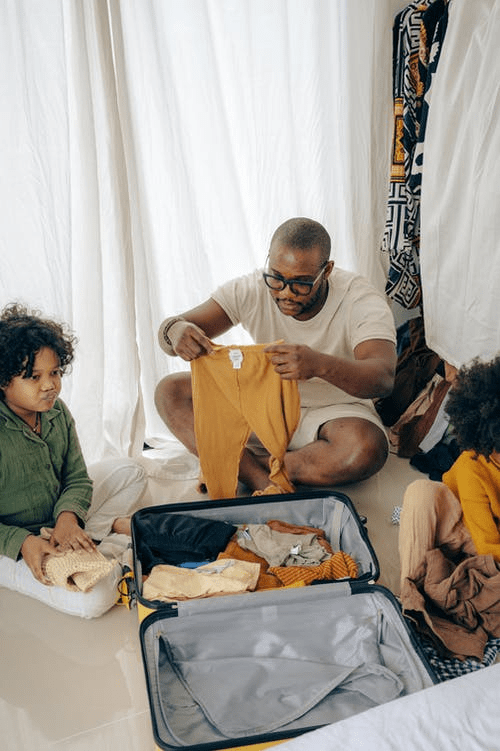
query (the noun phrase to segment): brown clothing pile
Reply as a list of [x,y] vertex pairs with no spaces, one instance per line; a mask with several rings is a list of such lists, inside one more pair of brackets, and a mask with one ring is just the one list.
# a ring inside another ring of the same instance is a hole
[[405,614],[414,620],[418,629],[430,637],[438,648],[447,656],[451,655],[459,658],[472,657],[482,660],[486,643],[490,637],[500,637],[500,564],[490,555],[477,555],[466,558],[457,564],[448,559],[441,550],[436,548],[427,552],[424,563],[425,569],[423,577],[416,582],[408,578],[404,580],[401,595],[405,605]]

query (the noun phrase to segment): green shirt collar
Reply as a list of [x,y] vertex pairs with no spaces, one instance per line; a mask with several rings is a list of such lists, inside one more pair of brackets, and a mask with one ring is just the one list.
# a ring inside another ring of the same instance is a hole
[[[7,428],[21,430],[26,427],[26,423],[7,406],[3,400],[0,400],[0,420],[3,420]],[[56,400],[54,407],[44,413],[44,419],[51,421],[57,417],[61,413],[61,408],[59,405],[59,400]]]

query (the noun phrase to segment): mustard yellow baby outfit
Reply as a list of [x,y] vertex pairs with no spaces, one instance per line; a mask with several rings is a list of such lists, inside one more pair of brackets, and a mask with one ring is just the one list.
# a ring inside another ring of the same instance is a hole
[[276,492],[293,492],[294,488],[284,468],[284,458],[288,445],[300,419],[300,401],[297,382],[280,379],[264,350],[267,344],[238,346],[215,346],[212,354],[203,356],[191,362],[193,402],[196,443],[204,482],[212,499],[229,498],[236,496],[240,459],[251,432],[255,433],[270,454],[270,483]]

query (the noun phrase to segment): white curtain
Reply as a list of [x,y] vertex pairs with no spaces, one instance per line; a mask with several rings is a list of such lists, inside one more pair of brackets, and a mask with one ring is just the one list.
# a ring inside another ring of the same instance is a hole
[[498,309],[500,274],[500,56],[497,48],[500,31],[500,0],[451,0],[447,30],[433,85],[425,140],[421,206],[421,270],[426,337],[428,346],[457,368],[477,356],[488,359],[500,352],[500,331]]
[[[321,220],[332,233],[337,265],[366,274],[382,290],[386,275],[379,249],[385,216],[391,133],[391,89],[392,21],[403,3],[393,0],[0,0],[0,160],[1,253],[0,304],[18,300],[69,323],[79,338],[73,373],[64,379],[63,395],[75,417],[87,461],[114,454],[138,454],[144,441],[153,442],[168,436],[153,406],[154,385],[166,373],[186,365],[161,353],[155,335],[162,319],[206,300],[215,286],[264,262],[271,233],[285,219],[299,214]],[[246,341],[242,331],[233,331],[226,341]]]

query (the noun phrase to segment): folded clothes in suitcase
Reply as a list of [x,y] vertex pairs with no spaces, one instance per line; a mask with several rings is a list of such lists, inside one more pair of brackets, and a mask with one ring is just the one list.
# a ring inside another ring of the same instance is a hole
[[[168,604],[146,598],[143,593],[144,579],[156,564],[178,565],[190,558],[199,562],[217,558],[217,552],[222,550],[237,528],[249,525],[264,525],[271,520],[279,520],[285,524],[321,529],[334,552],[343,552],[356,563],[356,579],[361,582],[376,581],[379,575],[379,565],[366,530],[350,500],[345,494],[333,491],[308,490],[291,494],[243,497],[213,501],[209,500],[160,505],[141,509],[132,516],[135,597],[145,609],[155,609]],[[174,602],[169,607],[177,607]]]
[[[136,512],[132,520],[136,597],[148,613],[140,625],[141,645],[155,741],[159,749],[220,749],[288,738],[434,684],[433,675],[403,619],[398,604],[389,591],[373,583],[378,575],[378,564],[366,531],[347,496],[331,491],[310,491],[297,494],[207,501],[153,507]],[[154,554],[143,567],[141,552],[151,557],[151,547],[141,539],[141,532],[161,528],[166,517],[172,515],[223,523],[237,528],[249,524],[264,524],[270,519],[323,530],[333,550],[346,552],[357,564],[357,576],[300,587],[285,587],[225,596],[188,599],[170,602],[148,601],[142,596],[143,575],[155,561]]]

